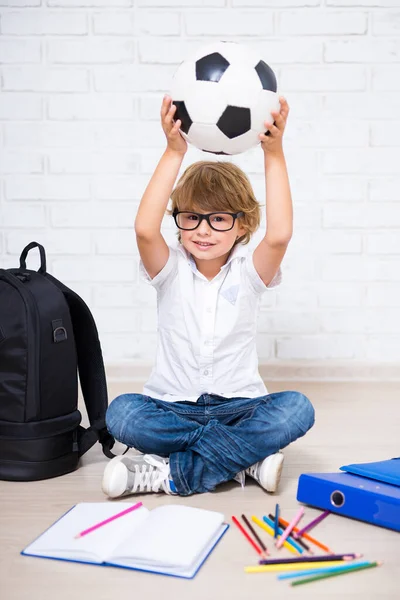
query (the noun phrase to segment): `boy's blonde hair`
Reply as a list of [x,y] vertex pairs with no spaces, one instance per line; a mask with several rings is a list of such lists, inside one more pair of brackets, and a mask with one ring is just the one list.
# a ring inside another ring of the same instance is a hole
[[[180,178],[171,194],[172,208],[166,212],[171,215],[175,209],[182,211],[207,212],[226,211],[235,213],[243,210],[244,216],[240,218],[240,224],[246,229],[246,233],[238,239],[235,243],[247,244],[250,240],[252,235],[259,227],[261,218],[260,207],[248,178],[244,172],[236,165],[228,162],[198,161],[187,168]],[[179,229],[177,239],[181,240]]]

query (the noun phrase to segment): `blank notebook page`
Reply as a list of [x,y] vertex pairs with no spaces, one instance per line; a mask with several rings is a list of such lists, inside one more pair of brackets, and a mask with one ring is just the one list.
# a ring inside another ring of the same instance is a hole
[[80,503],[75,506],[36,540],[25,549],[23,553],[44,556],[51,556],[75,559],[79,558],[93,562],[100,563],[104,561],[125,537],[132,535],[138,524],[147,518],[150,511],[143,506],[103,526],[81,538],[75,540],[74,536],[86,529],[132,506],[132,503]]
[[152,510],[147,519],[136,528],[135,535],[120,545],[113,553],[113,561],[116,562],[120,559],[133,559],[134,564],[141,565],[177,566],[186,567],[191,565],[213,539],[223,523],[224,517],[222,513],[214,512],[182,505],[165,505]]

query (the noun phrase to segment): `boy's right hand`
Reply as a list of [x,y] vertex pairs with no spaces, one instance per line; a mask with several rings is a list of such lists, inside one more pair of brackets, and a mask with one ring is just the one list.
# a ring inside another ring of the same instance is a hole
[[176,106],[172,102],[172,98],[166,94],[163,99],[161,109],[161,121],[162,127],[167,139],[167,148],[177,153],[185,154],[187,150],[187,143],[180,132],[181,120],[174,121],[173,117],[176,111]]

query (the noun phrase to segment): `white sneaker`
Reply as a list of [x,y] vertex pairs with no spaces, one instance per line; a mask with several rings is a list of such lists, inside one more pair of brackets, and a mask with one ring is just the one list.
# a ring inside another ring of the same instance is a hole
[[267,491],[272,493],[276,491],[278,487],[281,475],[284,460],[284,456],[282,452],[278,452],[269,456],[263,460],[249,467],[244,472],[253,478]]
[[168,460],[155,455],[143,454],[128,456],[123,455],[114,457],[107,465],[103,474],[102,487],[103,492],[110,498],[114,498],[131,494],[163,491],[168,494],[176,494],[177,492],[174,484],[170,475],[170,469]]

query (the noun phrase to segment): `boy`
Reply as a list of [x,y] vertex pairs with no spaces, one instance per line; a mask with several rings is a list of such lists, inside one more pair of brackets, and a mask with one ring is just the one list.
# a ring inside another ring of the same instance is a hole
[[[141,261],[141,274],[157,290],[158,310],[158,341],[156,363],[142,394],[124,394],[115,399],[108,408],[106,419],[108,430],[118,440],[142,453],[137,456],[117,456],[107,465],[103,477],[102,490],[112,498],[135,493],[164,491],[169,494],[188,495],[212,490],[220,483],[249,474],[269,493],[277,490],[283,462],[281,449],[307,432],[314,422],[314,410],[309,400],[300,393],[291,391],[269,394],[259,374],[256,347],[256,317],[261,294],[280,283],[280,266],[292,234],[292,202],[282,142],[289,107],[284,98],[280,98],[281,111],[273,114],[274,123],[265,123],[269,133],[259,135],[265,163],[267,232],[253,253],[245,247],[260,222],[260,208],[246,175],[233,163],[201,161],[190,166],[173,188],[188,145],[180,133],[180,122],[173,119],[175,107],[167,95],[161,106],[161,123],[167,139],[167,147],[143,195],[135,222],[135,230]],[[179,240],[176,249],[167,245],[160,231],[162,220],[170,197]]]

